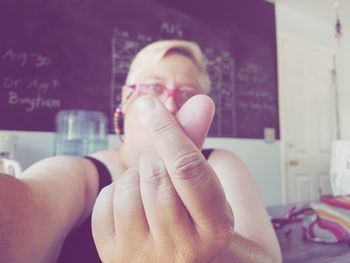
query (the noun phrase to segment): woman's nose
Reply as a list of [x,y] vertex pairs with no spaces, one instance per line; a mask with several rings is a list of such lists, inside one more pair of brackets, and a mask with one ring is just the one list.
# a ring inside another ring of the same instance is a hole
[[177,113],[178,109],[178,107],[173,96],[168,96],[168,97],[164,103],[164,105],[170,113],[175,114]]

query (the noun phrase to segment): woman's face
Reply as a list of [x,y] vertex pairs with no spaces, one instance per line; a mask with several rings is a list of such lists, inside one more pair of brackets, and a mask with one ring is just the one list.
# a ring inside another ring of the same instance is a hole
[[[133,83],[128,84],[157,84],[160,86],[165,86],[172,94],[176,93],[180,90],[191,89],[198,93],[203,93],[202,89],[199,86],[199,72],[193,61],[189,58],[183,55],[173,53],[175,54],[169,54],[159,61],[147,63],[146,61],[136,69],[134,69],[133,76]],[[137,143],[139,145],[144,145],[143,141],[148,143],[148,140],[143,133],[141,134],[142,129],[137,119],[136,110],[133,103],[140,93],[136,92],[126,86],[123,90],[124,105],[122,110],[125,115],[124,122],[124,138],[125,142],[130,141]],[[181,106],[178,99],[177,101],[173,96],[166,96],[165,102],[163,99],[164,106],[173,114],[176,114]]]

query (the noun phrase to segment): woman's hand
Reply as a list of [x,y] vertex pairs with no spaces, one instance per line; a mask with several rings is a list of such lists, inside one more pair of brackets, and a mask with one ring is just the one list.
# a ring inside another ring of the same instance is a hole
[[214,109],[212,101],[207,96],[197,96],[190,100],[180,111],[175,118],[167,111],[161,103],[147,96],[142,96],[135,102],[140,111],[140,119],[145,131],[151,140],[152,144],[142,156],[139,163],[139,167],[127,170],[115,183],[102,190],[96,202],[93,214],[93,234],[100,257],[105,262],[206,262],[213,258],[227,248],[233,236],[233,216],[218,178],[198,149],[205,139],[213,114]]

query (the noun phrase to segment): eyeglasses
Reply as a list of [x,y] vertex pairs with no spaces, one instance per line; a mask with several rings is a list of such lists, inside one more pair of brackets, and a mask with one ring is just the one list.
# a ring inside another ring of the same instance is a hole
[[128,85],[128,87],[137,92],[141,95],[149,95],[157,98],[163,102],[164,103],[169,97],[173,97],[174,100],[178,108],[179,108],[188,100],[195,95],[199,94],[200,92],[196,89],[192,87],[180,87],[176,89],[169,89],[165,86],[161,84],[152,83],[150,84],[140,84]]

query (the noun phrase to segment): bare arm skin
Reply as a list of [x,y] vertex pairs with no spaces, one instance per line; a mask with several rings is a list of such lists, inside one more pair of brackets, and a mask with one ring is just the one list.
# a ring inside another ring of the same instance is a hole
[[92,209],[98,190],[98,176],[94,167],[89,161],[76,157],[52,157],[39,162],[29,168],[18,178],[2,174],[0,176],[0,257],[2,262],[55,262],[63,242],[68,233],[88,216]]
[[225,150],[215,150],[211,155],[208,161],[218,176],[225,192],[226,197],[231,207],[234,214],[235,234],[227,251],[220,256],[218,262],[243,262],[247,263],[252,262],[281,262],[281,255],[279,245],[265,208],[253,178],[251,174],[241,160],[230,152]]

